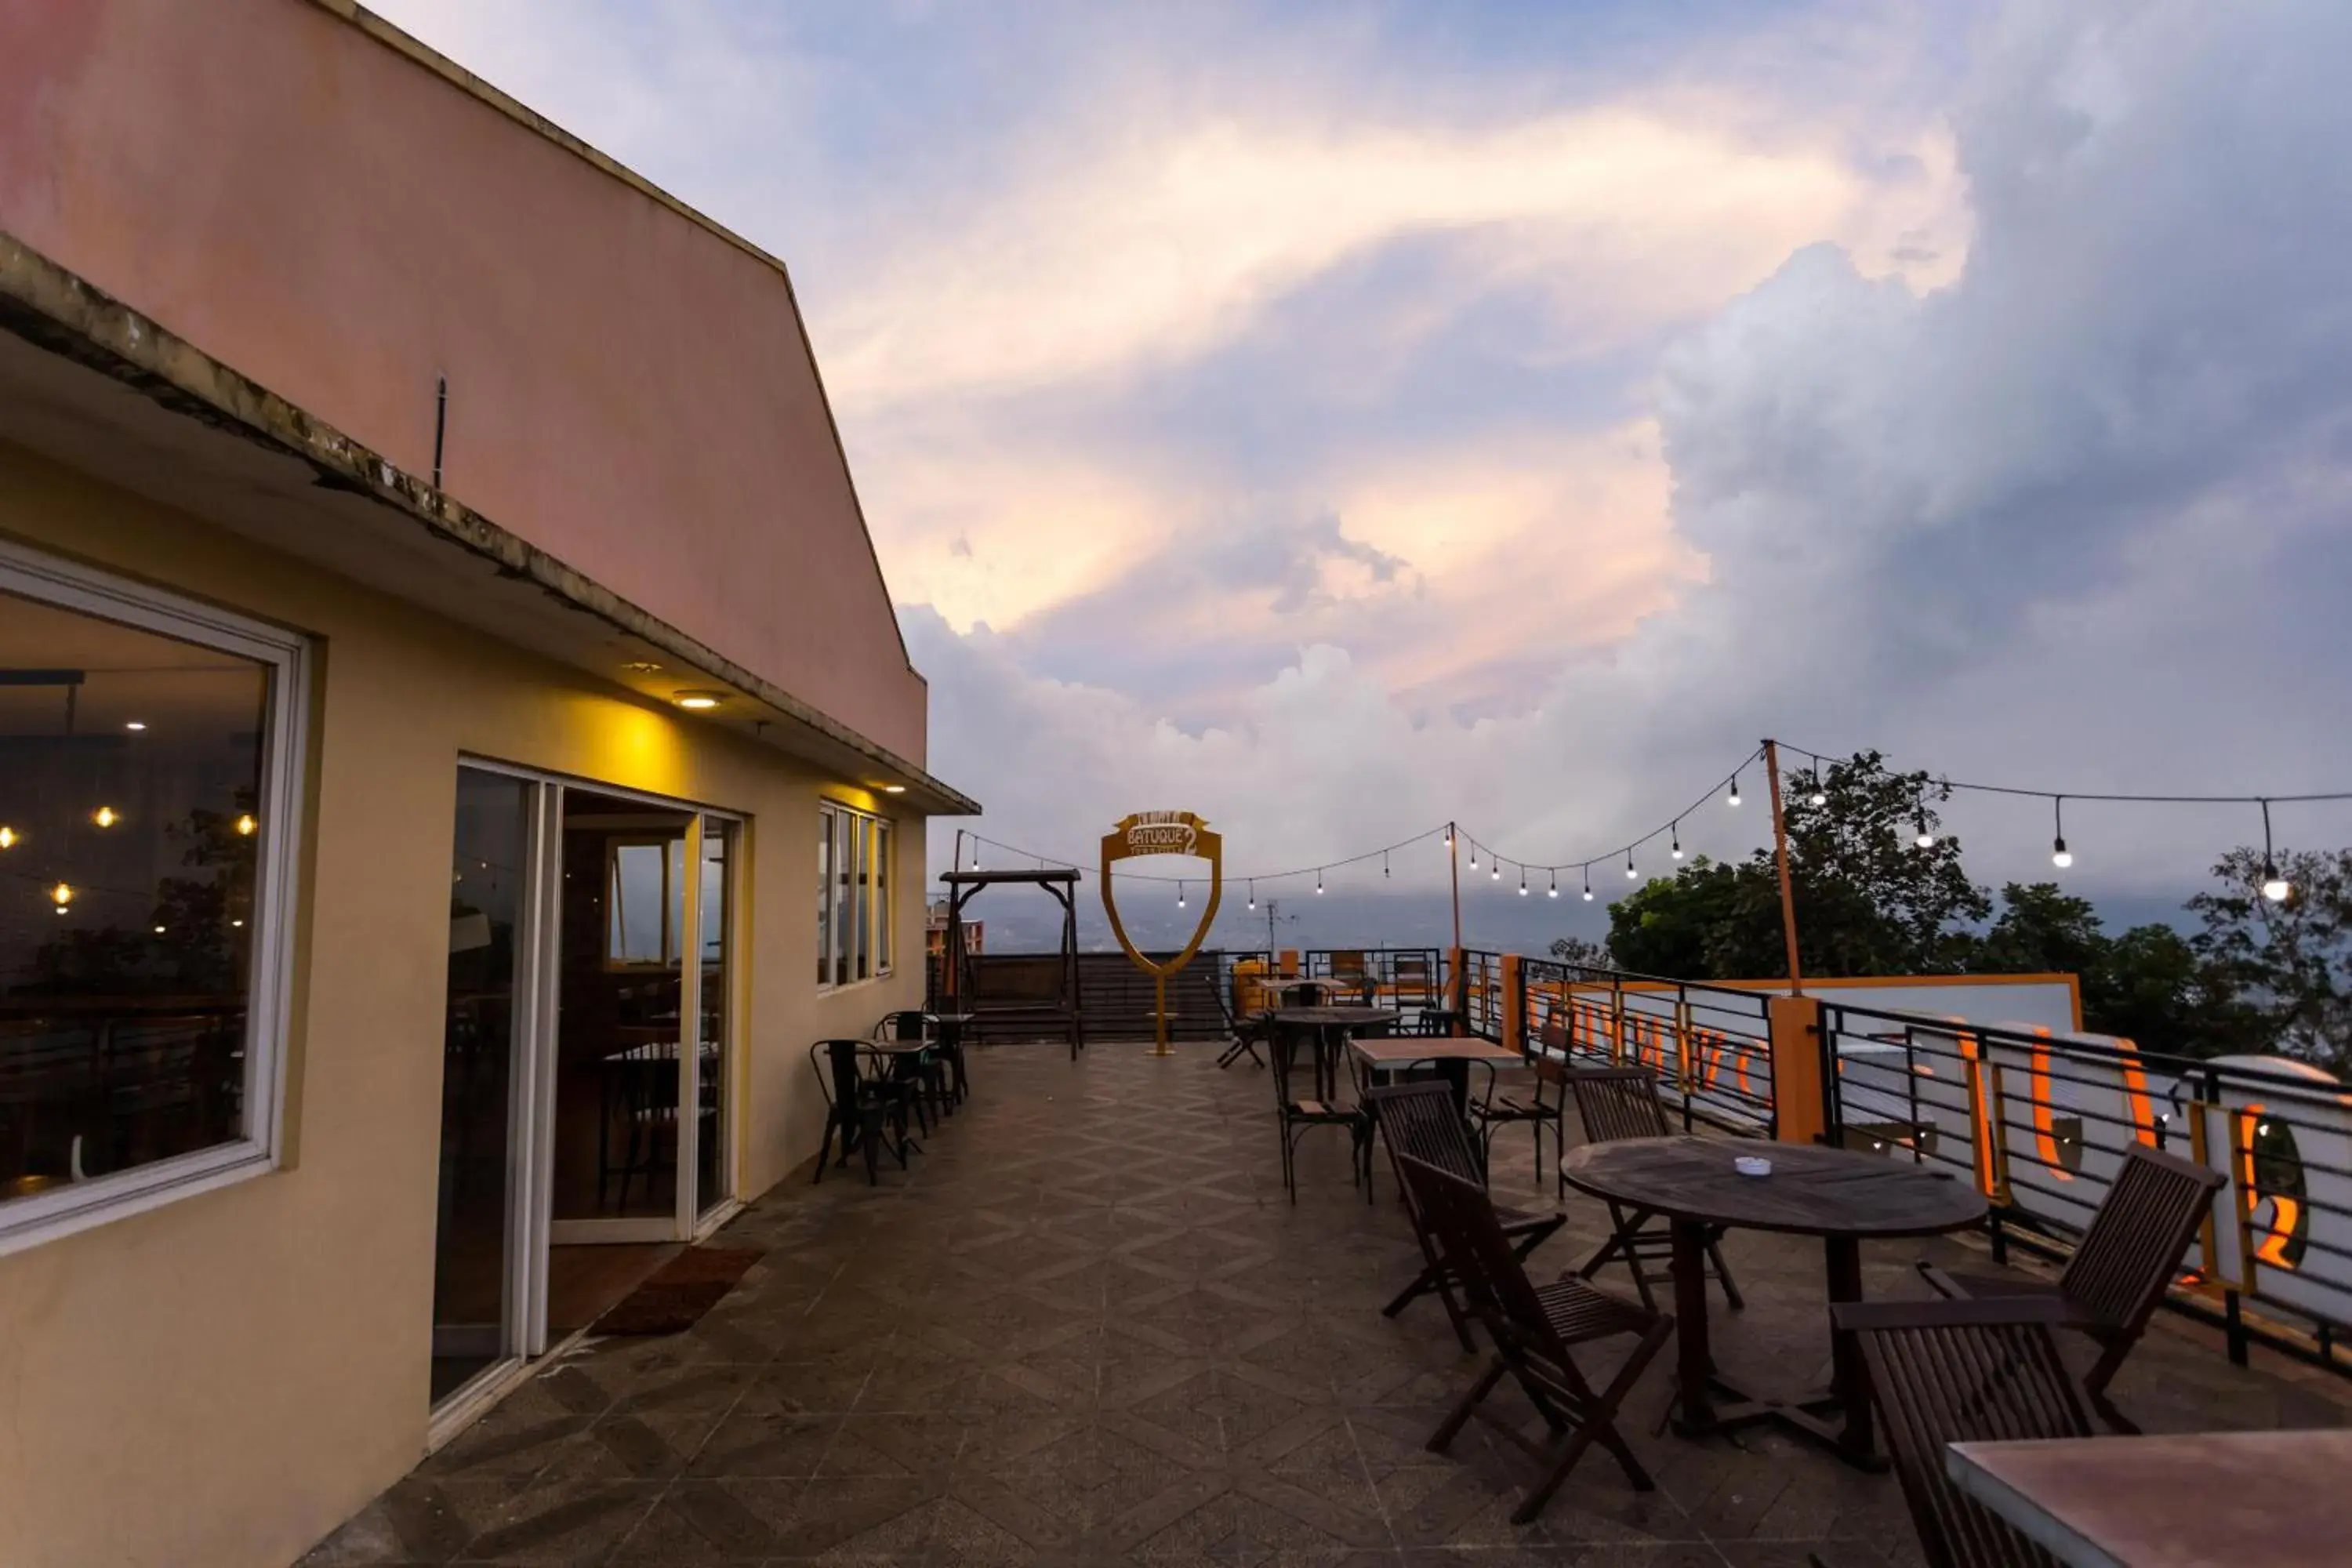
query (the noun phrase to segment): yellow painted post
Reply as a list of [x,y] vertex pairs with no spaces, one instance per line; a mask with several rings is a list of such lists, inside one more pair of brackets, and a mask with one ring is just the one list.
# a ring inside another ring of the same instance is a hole
[[1465,949],[1458,944],[1447,950],[1447,972],[1452,981],[1448,1005],[1457,1013],[1454,1033],[1460,1036],[1467,1033],[1468,984],[1465,960]]
[[1612,1004],[1608,1027],[1611,1066],[1615,1067],[1624,1065],[1627,1040],[1626,1010],[1622,989],[1612,987]]
[[1299,975],[1301,967],[1301,955],[1299,950],[1281,950],[1277,955],[1277,973],[1284,977],[1296,977]]
[[1528,1038],[1523,986],[1522,958],[1517,954],[1507,954],[1502,957],[1501,1040],[1507,1047],[1524,1051]]
[[1694,1089],[1691,1033],[1692,1027],[1692,1011],[1686,997],[1678,997],[1675,1003],[1673,1027],[1675,1036],[1679,1090],[1687,1096]]
[[1816,997],[1770,996],[1768,1014],[1777,1140],[1806,1144],[1823,1142],[1827,1130],[1822,1068],[1821,1005]]
[[[2210,1203],[2199,1228],[2203,1274],[2208,1284],[2219,1286],[2224,1282],[2219,1268],[2216,1228]],[[2210,1167],[2209,1151],[2208,1102],[2192,1100],[2188,1105],[2192,1160],[2198,1164]]]

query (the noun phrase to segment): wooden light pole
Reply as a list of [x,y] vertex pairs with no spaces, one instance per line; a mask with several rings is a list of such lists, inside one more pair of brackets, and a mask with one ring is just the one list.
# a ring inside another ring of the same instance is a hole
[[1777,742],[1769,738],[1761,742],[1767,765],[1788,975],[1792,995],[1803,995],[1800,966],[1798,932],[1794,908],[1787,833],[1785,826],[1780,774],[1778,760]]
[[1461,948],[1463,941],[1459,889],[1459,865],[1458,824],[1449,823],[1447,831],[1452,886],[1452,945],[1457,950]]

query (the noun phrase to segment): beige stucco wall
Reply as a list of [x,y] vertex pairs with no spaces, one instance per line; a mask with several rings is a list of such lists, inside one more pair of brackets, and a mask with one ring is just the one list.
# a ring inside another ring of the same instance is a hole
[[319,0],[75,0],[0,5],[0,229],[415,475],[433,472],[437,379],[448,379],[445,488],[472,510],[919,766],[925,760],[925,688],[908,663],[788,280],[779,267],[515,119]]
[[457,760],[468,752],[748,813],[751,916],[740,958],[748,991],[738,1138],[740,1191],[755,1194],[814,1152],[823,1110],[803,1053],[813,1037],[866,1031],[887,1007],[919,1005],[923,870],[919,821],[899,831],[898,976],[826,994],[814,987],[814,838],[820,794],[873,803],[770,752],[121,492],[0,445],[0,535],[160,583],[320,638],[289,1111],[293,1167],[0,1258],[0,1562],[14,1567],[283,1565],[416,1461],[425,1435],[448,886]]

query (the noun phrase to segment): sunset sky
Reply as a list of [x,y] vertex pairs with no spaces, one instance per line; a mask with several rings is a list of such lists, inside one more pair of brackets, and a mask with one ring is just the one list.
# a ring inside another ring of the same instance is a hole
[[[932,769],[986,802],[991,837],[1076,859],[1127,810],[1188,806],[1225,828],[1236,870],[1311,865],[1457,819],[1516,860],[1607,856],[1703,790],[1766,734],[1969,778],[2072,790],[2286,793],[2352,786],[2352,378],[2351,6],[2327,3],[1183,5],[381,0],[387,16],[790,263],[910,648],[932,685]],[[2102,898],[2179,901],[2219,851],[2260,831],[2250,810],[2070,809],[2075,887]],[[1978,801],[1952,811],[1980,879],[2050,875],[2046,805]],[[1715,809],[1690,820],[1690,847],[1739,854],[1758,841],[1759,815]],[[2352,843],[2352,809],[2282,815],[2286,843]],[[1424,855],[1399,875],[1429,887],[1441,863]]]

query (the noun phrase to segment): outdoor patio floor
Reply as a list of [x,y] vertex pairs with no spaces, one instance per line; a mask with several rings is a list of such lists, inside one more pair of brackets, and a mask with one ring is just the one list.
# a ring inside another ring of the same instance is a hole
[[[1245,1063],[1221,1073],[1206,1046],[1156,1060],[1141,1046],[1098,1042],[1075,1065],[1056,1045],[976,1052],[973,1098],[903,1173],[887,1165],[878,1189],[848,1170],[776,1189],[730,1226],[719,1241],[768,1254],[697,1328],[679,1336],[593,1342],[550,1368],[383,1495],[303,1561],[315,1566],[471,1562],[644,1565],[740,1563],[1492,1565],[1523,1563],[1801,1565],[1814,1550],[1834,1567],[1921,1562],[1896,1483],[1758,1427],[1734,1440],[1687,1441],[1660,1430],[1672,1352],[1652,1365],[1623,1424],[1660,1489],[1636,1494],[1605,1452],[1590,1452],[1538,1523],[1507,1522],[1533,1464],[1474,1424],[1445,1457],[1422,1447],[1449,1399],[1483,1363],[1460,1351],[1433,1300],[1386,1321],[1377,1310],[1419,1262],[1383,1159],[1371,1205],[1350,1188],[1341,1132],[1311,1131],[1296,1208],[1280,1187],[1268,1074]],[[2163,1317],[2116,1385],[2119,1403],[2151,1430],[2342,1425],[2352,1392],[2341,1380],[2256,1350],[2254,1370],[2233,1369],[2204,1330]],[[1735,1232],[1727,1250],[1749,1305],[1714,1312],[1717,1355],[1729,1369],[1791,1385],[1825,1377],[1828,1351],[1819,1246]],[[1866,1247],[1867,1287],[1874,1297],[1919,1297],[1915,1243]],[[1579,1261],[1605,1232],[1598,1204],[1571,1196],[1570,1226],[1536,1255],[1547,1273]],[[1534,1184],[1524,1135],[1497,1151],[1496,1195],[1526,1203]]]

